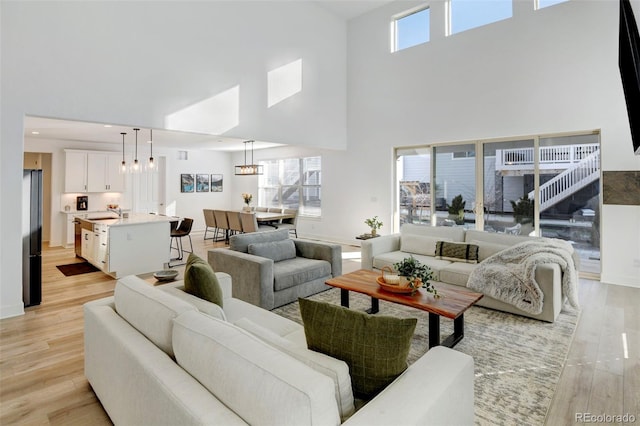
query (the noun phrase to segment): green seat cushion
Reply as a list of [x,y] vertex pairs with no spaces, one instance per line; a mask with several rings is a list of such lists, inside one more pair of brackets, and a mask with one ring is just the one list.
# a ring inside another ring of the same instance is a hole
[[197,297],[218,305],[223,308],[223,293],[217,278],[213,270],[209,264],[201,258],[191,252],[188,258],[184,275],[185,291]]
[[371,398],[382,390],[407,368],[407,359],[411,341],[417,322],[416,318],[398,318],[376,315],[370,315],[331,304],[304,299],[298,299],[308,347],[312,350],[317,351],[344,361],[349,367],[353,389],[356,396],[367,399]]

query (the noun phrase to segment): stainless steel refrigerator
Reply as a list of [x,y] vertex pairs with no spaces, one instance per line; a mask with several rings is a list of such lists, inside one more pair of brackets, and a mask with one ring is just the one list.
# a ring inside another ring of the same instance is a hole
[[42,188],[43,181],[42,176],[42,170],[23,170],[23,208],[22,225],[23,247],[23,298],[24,306],[26,307],[40,304],[42,296],[42,263],[41,259],[42,237],[42,205],[43,201]]

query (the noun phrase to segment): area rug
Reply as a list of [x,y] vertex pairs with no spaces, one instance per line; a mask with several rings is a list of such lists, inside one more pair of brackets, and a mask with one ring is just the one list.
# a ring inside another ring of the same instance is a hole
[[75,263],[55,266],[66,276],[70,276],[77,275],[99,271],[99,269],[87,262],[83,262],[79,263]]
[[[475,364],[475,421],[477,425],[543,425],[573,337],[578,319],[578,312],[562,311],[553,324],[475,306],[465,312],[465,337],[453,348],[473,357]],[[380,300],[380,314],[398,317],[411,317],[419,319],[413,339],[408,360],[411,364],[427,351],[428,335],[428,313]],[[302,324],[298,303],[294,302],[274,310],[273,312]],[[370,297],[350,292],[350,308],[363,310],[370,307]],[[310,297],[310,299],[340,304],[339,289],[332,289]],[[453,321],[441,319],[441,336],[445,337],[453,332]]]

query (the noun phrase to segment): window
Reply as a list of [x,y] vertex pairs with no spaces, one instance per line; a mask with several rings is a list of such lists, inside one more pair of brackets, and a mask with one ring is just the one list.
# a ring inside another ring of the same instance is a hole
[[536,10],[551,6],[568,1],[569,0],[537,0],[536,3]]
[[452,153],[452,158],[455,159],[467,158],[471,158],[475,157],[475,151],[456,151]]
[[455,34],[470,29],[485,25],[512,17],[512,0],[449,0],[449,34]]
[[430,8],[425,8],[418,11],[412,12],[403,15],[394,19],[392,27],[392,51],[394,52],[421,44],[429,41],[430,25]]
[[285,159],[262,161],[258,163],[264,167],[264,174],[259,176],[258,203],[261,206],[298,209],[300,214],[308,216],[321,216],[321,157],[306,157],[300,158]]

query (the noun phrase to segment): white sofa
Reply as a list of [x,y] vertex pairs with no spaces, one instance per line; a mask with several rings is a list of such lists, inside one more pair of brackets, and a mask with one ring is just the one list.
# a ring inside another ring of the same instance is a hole
[[[381,269],[385,266],[390,266],[410,255],[431,268],[434,274],[433,283],[442,282],[465,287],[471,273],[479,264],[475,264],[439,259],[435,257],[436,241],[463,242],[478,245],[479,249],[478,260],[481,262],[490,256],[508,247],[534,237],[495,233],[473,230],[466,230],[461,227],[435,227],[411,224],[404,224],[400,233],[380,237],[363,241],[361,249],[361,265],[363,269]],[[536,267],[535,278],[544,296],[544,302],[542,312],[538,314],[533,314],[486,295],[476,304],[486,307],[549,322],[554,322],[562,307],[564,300],[561,290],[561,267],[556,264],[543,264]],[[577,253],[573,252],[572,256],[577,268],[578,260]]]
[[231,279],[227,274],[217,273],[224,295],[224,309],[186,293],[181,281],[155,287],[135,276],[124,277],[117,282],[114,296],[84,304],[85,326],[85,375],[112,421],[124,425],[181,425],[194,424],[223,425],[246,424],[311,425],[383,425],[472,424],[474,420],[473,397],[474,365],[471,357],[444,347],[433,348],[412,365],[384,390],[355,413],[348,368],[344,362],[307,349],[303,326],[271,312],[231,297]]

